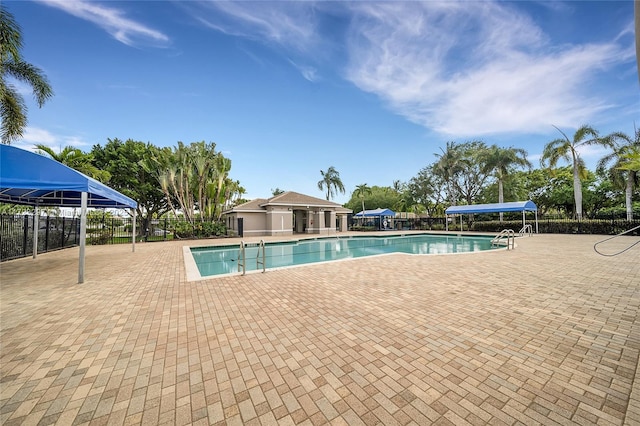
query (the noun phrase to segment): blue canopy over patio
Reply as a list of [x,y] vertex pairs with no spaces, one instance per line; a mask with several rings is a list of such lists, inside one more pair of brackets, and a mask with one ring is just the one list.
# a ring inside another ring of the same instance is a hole
[[[84,280],[84,257],[86,234],[86,209],[90,207],[129,208],[133,209],[134,225],[132,243],[135,252],[135,219],[137,202],[113,189],[81,173],[45,156],[11,146],[0,144],[0,202],[35,206],[34,221],[38,218],[38,207],[43,206],[74,207],[81,207],[80,251],[79,280],[81,284]],[[37,254],[37,240],[38,232],[34,232],[34,259]]]
[[[445,215],[458,214],[462,215],[467,214],[495,213],[506,212],[522,212],[523,228],[525,225],[525,212],[530,211],[535,212],[536,229],[536,233],[538,232],[537,207],[533,201],[530,200],[526,201],[511,202],[482,204],[470,205],[450,206],[445,211]],[[447,223],[447,230],[448,228],[448,221]]]
[[378,208],[374,210],[366,210],[359,212],[352,217],[355,219],[357,219],[363,222],[367,219],[373,219],[374,226],[381,230],[390,229],[394,229],[394,224],[395,212],[389,209]]
[[378,209],[372,210],[366,210],[359,212],[358,213],[353,216],[355,217],[375,217],[388,216],[395,217],[395,212],[389,209],[385,209],[379,208]]

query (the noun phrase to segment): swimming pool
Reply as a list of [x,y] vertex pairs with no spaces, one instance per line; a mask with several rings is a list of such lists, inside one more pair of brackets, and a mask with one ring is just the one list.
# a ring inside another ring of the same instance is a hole
[[[436,254],[463,253],[495,249],[491,244],[492,236],[468,236],[432,234],[415,234],[411,235],[327,237],[281,242],[264,243],[266,269],[279,268],[313,263],[394,253],[423,254]],[[200,277],[188,272],[189,280],[207,277],[238,273],[238,261],[240,250],[239,246],[185,247],[185,259],[192,257]],[[252,242],[245,247],[246,271],[262,270],[262,265],[255,264],[259,251],[258,244]]]

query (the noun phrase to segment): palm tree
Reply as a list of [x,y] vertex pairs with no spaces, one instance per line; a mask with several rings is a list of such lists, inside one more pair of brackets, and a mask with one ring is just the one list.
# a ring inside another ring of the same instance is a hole
[[52,96],[53,92],[45,76],[40,69],[24,61],[21,56],[20,51],[22,47],[22,36],[21,31],[12,14],[7,11],[4,5],[0,3],[0,115],[2,119],[2,124],[0,132],[0,141],[4,144],[9,144],[14,140],[22,136],[27,123],[26,111],[27,109],[23,98],[17,89],[7,80],[12,79],[24,82],[31,86],[37,103],[40,108],[48,98]]
[[365,183],[363,184],[357,185],[353,193],[353,195],[357,198],[361,199],[362,205],[362,210],[363,218],[364,220],[364,215],[365,207],[364,200],[366,196],[371,194],[372,193],[372,189]]
[[635,171],[636,173],[640,173],[640,149],[634,148],[631,152],[623,156],[623,163],[620,167],[621,170],[626,170]]
[[323,191],[326,187],[326,199],[329,200],[339,191],[344,194],[345,190],[344,186],[340,178],[339,173],[332,165],[326,172],[320,171],[322,178],[318,183],[318,188]]
[[[606,137],[615,147],[613,152],[602,158],[598,163],[597,168],[599,172],[603,172],[607,167],[607,165],[613,162],[613,166],[609,170],[614,183],[625,188],[625,201],[627,221],[633,220],[633,213],[632,196],[636,185],[640,176],[640,167],[634,167],[629,160],[635,155],[640,155],[640,130],[635,128],[635,140],[623,133],[617,132],[611,134]],[[616,144],[618,140],[622,144]]]
[[541,167],[554,168],[560,159],[564,159],[572,164],[573,173],[575,213],[578,220],[582,219],[582,180],[586,177],[587,171],[584,161],[579,154],[579,149],[583,147],[594,145],[600,145],[612,147],[612,141],[605,138],[600,138],[597,131],[588,125],[583,125],[576,131],[572,140],[569,139],[565,133],[561,131],[558,127],[554,126],[563,136],[548,143],[544,147],[541,159]]
[[457,200],[457,192],[455,188],[455,181],[458,174],[463,171],[466,165],[459,146],[453,141],[446,142],[446,148],[444,151],[441,147],[442,154],[434,154],[438,160],[435,164],[434,172],[444,180],[450,205],[455,205]]
[[79,149],[72,146],[67,146],[58,153],[48,146],[41,144],[34,145],[37,149],[39,154],[47,156],[54,160],[78,171],[90,177],[105,183],[109,181],[111,175],[108,171],[102,170],[92,164],[93,158],[92,154],[83,152]]
[[[487,172],[493,172],[498,182],[498,203],[504,203],[504,197],[503,183],[516,166],[525,167],[532,167],[531,163],[526,159],[527,153],[525,150],[518,148],[502,148],[494,145],[486,150],[484,161]],[[500,222],[503,222],[503,213],[500,211]]]

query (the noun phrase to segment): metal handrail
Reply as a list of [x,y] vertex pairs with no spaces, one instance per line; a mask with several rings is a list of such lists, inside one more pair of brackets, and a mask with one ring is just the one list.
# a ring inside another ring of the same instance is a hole
[[618,252],[610,254],[606,254],[601,252],[597,249],[597,246],[605,242],[616,238],[639,229],[640,229],[640,226],[637,226],[628,230],[611,237],[605,239],[595,243],[593,247],[595,252],[600,255],[609,257],[616,256],[625,252],[629,250],[633,247],[640,243],[640,240],[632,244],[626,248]]
[[533,233],[532,225],[530,224],[526,224],[521,228],[519,232],[519,236],[523,236],[527,233],[530,237]]
[[246,259],[245,246],[245,242],[241,240],[240,244],[238,258],[238,272],[242,271],[242,275],[245,275],[246,271]]
[[[260,240],[260,242],[258,248],[258,252],[256,258],[256,269],[258,269],[260,264],[262,264],[262,273],[266,272],[266,253],[264,240]],[[262,253],[262,260],[260,260],[260,253]]]
[[515,232],[511,229],[504,229],[490,241],[492,245],[496,245],[500,244],[505,237],[507,243],[506,245],[508,250],[515,248]]

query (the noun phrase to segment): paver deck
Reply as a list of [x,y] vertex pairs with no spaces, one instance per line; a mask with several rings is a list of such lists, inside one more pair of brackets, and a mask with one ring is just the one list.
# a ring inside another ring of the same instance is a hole
[[[0,424],[33,424],[343,424],[352,425],[437,424],[640,424],[640,387],[636,382],[640,344],[640,244],[620,255],[606,258],[595,253],[592,246],[601,236],[539,235],[518,240],[516,250],[440,256],[389,255],[191,282],[187,282],[181,247],[194,242],[139,243],[134,254],[128,245],[87,247],[85,284],[77,284],[78,248],[0,264]],[[611,253],[638,240],[621,237],[599,248]]]

